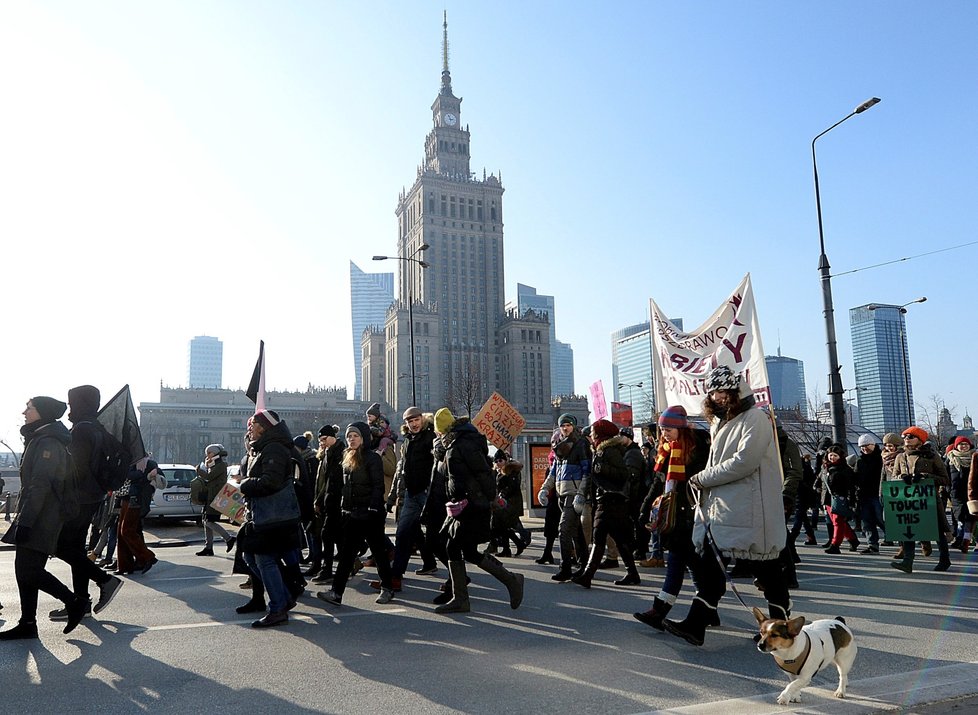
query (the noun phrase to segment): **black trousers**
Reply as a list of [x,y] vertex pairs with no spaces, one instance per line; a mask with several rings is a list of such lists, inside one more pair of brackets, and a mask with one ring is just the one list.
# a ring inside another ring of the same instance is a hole
[[[698,595],[711,606],[716,606],[726,590],[726,578],[723,567],[717,559],[708,541],[701,556],[694,548],[690,550],[688,566]],[[756,560],[738,559],[738,563],[746,564],[752,574],[764,587],[764,596],[768,603],[777,605],[787,612],[790,601],[786,578],[778,559],[760,561]]]
[[337,562],[332,589],[336,593],[342,596],[351,572],[354,559],[360,551],[364,543],[369,547],[375,560],[379,578],[384,588],[392,588],[392,570],[388,555],[388,542],[384,529],[384,518],[380,515],[363,519],[345,518],[342,529],[342,535],[339,545]]
[[53,575],[44,569],[49,555],[24,547],[17,547],[15,554],[15,574],[21,602],[21,623],[36,623],[38,596],[39,591],[43,591],[67,604],[74,599],[74,594],[60,581]]
[[110,579],[109,575],[88,558],[86,548],[86,539],[94,516],[101,503],[79,504],[79,513],[75,518],[65,523],[60,534],[57,546],[56,557],[70,565],[72,577],[72,588],[76,597],[88,597],[89,580],[99,585],[107,583]]

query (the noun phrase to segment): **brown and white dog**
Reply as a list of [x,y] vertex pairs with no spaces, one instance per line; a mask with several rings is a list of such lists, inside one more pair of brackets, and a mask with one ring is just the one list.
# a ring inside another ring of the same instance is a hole
[[800,702],[800,691],[809,685],[813,676],[833,662],[839,674],[839,685],[834,694],[839,698],[845,698],[848,675],[857,654],[853,633],[842,618],[817,620],[807,625],[803,616],[789,620],[771,619],[755,607],[752,612],[759,624],[758,650],[772,655],[781,669],[788,673],[791,681],[777,698],[777,703],[783,705],[793,702]]

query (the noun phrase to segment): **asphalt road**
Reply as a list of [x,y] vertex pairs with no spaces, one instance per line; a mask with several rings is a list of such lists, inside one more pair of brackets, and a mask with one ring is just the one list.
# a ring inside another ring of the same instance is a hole
[[[629,614],[646,608],[661,580],[662,570],[643,570],[643,585],[619,588],[610,583],[624,571],[601,571],[592,590],[550,581],[554,568],[533,563],[540,550],[539,537],[521,558],[505,562],[527,576],[523,607],[512,612],[503,589],[484,573],[471,566],[473,613],[455,616],[436,616],[430,603],[441,578],[409,576],[394,602],[380,607],[362,574],[351,582],[342,607],[328,606],[306,592],[287,627],[258,631],[233,608],[248,599],[228,556],[196,557],[200,532],[192,526],[150,524],[147,532],[161,562],[148,574],[130,579],[111,607],[67,636],[43,615],[58,604],[42,593],[39,641],[0,642],[0,707],[5,712],[90,712],[109,713],[222,711],[340,713],[404,712],[435,713],[752,713],[914,713],[938,715],[978,712],[978,597],[975,555],[954,554],[950,573],[932,572],[936,557],[918,559],[919,571],[907,576],[888,567],[892,548],[877,556],[823,554],[820,549],[803,549],[793,612],[815,618],[844,615],[856,633],[859,650],[846,700],[834,699],[835,671],[823,673],[803,694],[803,703],[788,707],[774,704],[786,678],[752,643],[753,619],[729,593],[719,608],[724,625],[709,632],[701,649],[637,623]],[[19,613],[11,549],[0,549],[0,627],[7,628]],[[764,605],[755,589],[743,580],[737,586],[751,605]],[[67,582],[67,567],[53,560],[49,569]],[[677,609],[681,617],[690,596],[688,583]]]

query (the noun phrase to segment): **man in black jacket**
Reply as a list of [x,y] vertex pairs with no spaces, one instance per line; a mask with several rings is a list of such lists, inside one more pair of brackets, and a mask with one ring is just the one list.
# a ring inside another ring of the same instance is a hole
[[[72,425],[69,449],[74,467],[78,502],[78,515],[64,524],[59,538],[56,556],[70,565],[75,596],[88,602],[88,613],[99,613],[109,605],[123,584],[122,580],[103,571],[87,555],[85,543],[95,513],[105,498],[106,492],[99,484],[93,471],[103,453],[103,441],[96,418],[100,403],[100,392],[95,386],[83,385],[68,390],[69,411],[68,418]],[[99,588],[99,598],[93,609],[89,593],[89,581],[95,582]],[[50,619],[57,621],[68,620],[67,609],[58,609],[50,613]]]
[[[425,504],[434,460],[432,449],[435,435],[432,419],[426,417],[418,407],[412,406],[403,412],[404,425],[402,429],[405,439],[401,443],[400,456],[395,473],[394,486],[387,497],[387,510],[391,511],[397,498],[402,497],[403,503],[398,516],[392,572],[393,591],[401,591],[403,574],[406,570],[414,543],[421,544],[422,567],[417,572],[423,575],[433,573],[437,568],[434,556],[424,542],[424,537],[421,527],[421,514]],[[382,585],[379,580],[370,584],[379,590]]]

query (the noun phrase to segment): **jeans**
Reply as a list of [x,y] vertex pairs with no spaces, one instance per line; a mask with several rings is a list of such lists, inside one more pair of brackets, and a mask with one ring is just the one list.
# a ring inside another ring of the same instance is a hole
[[275,613],[284,611],[289,603],[289,595],[280,571],[278,563],[279,554],[254,554],[246,552],[242,554],[245,561],[255,576],[259,578],[263,584],[268,597],[269,612]]
[[405,492],[404,499],[400,511],[396,529],[394,558],[392,566],[392,573],[395,578],[402,577],[407,567],[414,543],[417,542],[422,544],[421,556],[424,563],[429,566],[434,563],[433,557],[423,545],[423,533],[421,529],[421,513],[427,500],[427,493],[423,491],[413,495]]
[[879,529],[884,528],[884,520],[881,499],[877,496],[866,498],[860,503],[860,510],[864,529],[870,531],[869,540],[870,544],[877,547],[879,546]]
[[[580,516],[573,507],[574,495],[566,495],[559,497],[561,510],[559,526],[559,538],[561,554],[561,567],[570,568],[571,560],[575,550],[575,545],[583,537],[583,533]],[[581,548],[578,557],[583,562],[585,551]]]

